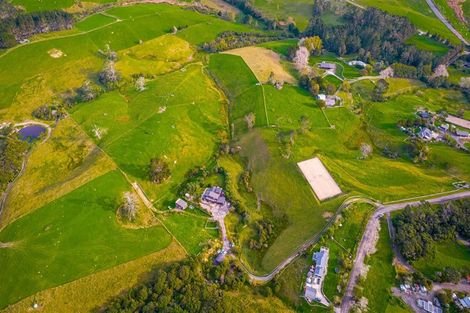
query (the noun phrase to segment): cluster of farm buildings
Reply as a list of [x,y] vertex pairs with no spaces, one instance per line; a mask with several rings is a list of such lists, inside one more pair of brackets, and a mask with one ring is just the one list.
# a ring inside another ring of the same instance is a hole
[[[231,209],[231,205],[228,201],[222,188],[217,186],[205,188],[199,202],[200,207],[206,210],[211,215],[211,219],[218,222],[221,233],[223,246],[219,251],[215,261],[216,264],[220,264],[225,258],[230,251],[233,245],[228,239],[224,219]],[[181,210],[188,208],[188,203],[180,198],[176,200],[175,205],[176,209]],[[184,195],[188,201],[192,200],[191,195]]]

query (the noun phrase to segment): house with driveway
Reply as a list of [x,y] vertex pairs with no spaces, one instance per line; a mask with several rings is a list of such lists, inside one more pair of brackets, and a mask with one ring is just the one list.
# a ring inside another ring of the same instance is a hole
[[324,278],[326,277],[328,264],[329,254],[329,249],[326,247],[321,247],[320,251],[314,253],[312,258],[316,265],[311,267],[307,275],[305,286],[304,294],[304,298],[309,302],[318,302],[324,305],[329,306],[330,302],[323,293],[322,289]]

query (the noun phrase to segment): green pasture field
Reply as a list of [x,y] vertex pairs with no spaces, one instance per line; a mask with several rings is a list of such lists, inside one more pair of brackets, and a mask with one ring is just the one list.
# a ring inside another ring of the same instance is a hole
[[120,71],[124,76],[130,79],[136,75],[142,75],[146,77],[151,77],[179,69],[183,65],[191,61],[195,52],[188,42],[173,35],[164,35],[148,41],[144,43],[119,52],[119,58],[115,68]]
[[462,3],[462,9],[464,13],[464,15],[468,20],[470,17],[470,2],[466,1]]
[[233,55],[223,54],[216,54],[210,56],[209,65],[209,69],[212,75],[219,86],[224,92],[230,100],[229,107],[229,113],[230,123],[234,125],[235,133],[238,134],[246,129],[246,123],[243,118],[250,113],[254,113],[256,117],[255,124],[258,126],[266,126],[267,124],[265,105],[265,100],[263,96],[263,86],[258,85],[258,81],[251,70],[246,64],[241,57]]
[[[165,4],[146,4],[127,7],[118,7],[110,9],[106,12],[122,20],[110,25],[89,30],[84,33],[77,33],[74,29],[68,37],[52,37],[42,41],[16,47],[0,56],[0,92],[2,96],[0,100],[0,118],[20,121],[29,118],[32,110],[45,103],[56,101],[56,95],[69,89],[78,87],[87,79],[94,78],[93,74],[97,72],[103,67],[103,61],[96,52],[100,49],[104,49],[107,43],[115,51],[127,49],[138,44],[140,39],[145,42],[170,32],[172,27],[180,24],[182,20],[188,27],[176,35],[194,44],[214,39],[217,34],[225,30],[244,31],[251,31],[248,26],[228,22],[212,16],[203,15],[196,12]],[[60,49],[66,56],[59,58],[53,58],[47,53],[52,49]],[[10,75],[13,71],[16,75]]]
[[93,14],[80,21],[76,23],[74,28],[84,32],[93,30],[99,27],[103,27],[112,23],[117,22],[117,19],[110,16],[105,15],[101,14]]
[[297,87],[288,85],[284,86],[282,90],[278,90],[274,87],[270,85],[264,86],[269,121],[271,125],[284,129],[289,130],[293,128],[300,128],[300,120],[302,116],[306,117],[310,120],[312,128],[328,128],[329,125],[325,117],[316,103],[316,102],[308,92]]
[[[156,203],[157,207],[164,208],[175,200],[177,188],[187,171],[208,161],[217,148],[217,132],[224,130],[225,117],[222,97],[202,71],[202,65],[192,64],[181,70],[159,77],[148,84],[147,90],[139,93],[132,87],[122,94],[116,91],[104,95],[95,101],[77,106],[72,115],[93,139],[93,127],[97,126],[107,132],[101,139],[95,138],[96,142],[117,163],[120,168],[140,183],[152,201]],[[171,171],[171,177],[162,184],[153,184],[148,181],[148,166],[152,157],[161,157],[168,163]]]
[[[65,9],[71,7],[77,2],[73,0],[11,0],[12,4],[19,5],[24,8],[29,12],[44,11],[61,9]],[[118,0],[87,0],[87,1],[99,4],[104,3],[108,3],[115,2]]]
[[266,16],[273,19],[286,21],[292,18],[297,27],[302,31],[308,26],[308,21],[313,15],[313,2],[306,0],[295,1],[287,0],[277,0],[273,1],[265,0],[254,0],[252,4],[255,8],[259,10]]
[[454,44],[460,44],[460,42],[433,13],[424,0],[356,0],[357,3],[367,6],[375,7],[394,15],[405,16],[419,29],[438,35]]
[[364,297],[368,298],[368,306],[370,311],[379,313],[394,312],[411,312],[405,305],[391,294],[391,287],[394,286],[396,273],[393,263],[393,252],[391,246],[391,240],[388,233],[387,224],[385,220],[381,220],[380,236],[376,246],[376,252],[367,259],[367,264],[370,266],[368,271],[366,279],[362,284]]
[[16,219],[31,212],[64,195],[84,184],[114,169],[115,163],[97,148],[92,141],[70,117],[60,121],[51,132],[51,136],[45,143],[38,143],[34,146],[26,164],[23,174],[17,179],[10,192],[0,218],[0,229]]
[[258,45],[258,46],[266,48],[271,50],[285,57],[288,57],[290,48],[295,47],[296,47],[298,43],[298,39],[287,39],[285,40],[275,41],[263,43]]
[[342,83],[342,81],[336,77],[332,75],[326,75],[324,78],[324,80],[328,83],[326,84],[330,84],[334,85],[337,90]]
[[415,35],[411,37],[406,41],[407,44],[416,46],[419,50],[429,51],[435,54],[440,56],[444,55],[448,52],[449,48],[444,44],[432,38],[427,37],[425,36]]
[[470,250],[464,245],[456,241],[449,241],[441,242],[435,244],[436,252],[434,256],[430,255],[413,262],[413,266],[427,277],[432,278],[436,272],[440,272],[446,267],[453,267],[461,270],[465,268],[468,269],[470,265]]
[[389,85],[387,92],[383,95],[386,97],[391,97],[396,96],[402,94],[409,93],[415,90],[425,87],[424,83],[420,81],[411,79],[401,78],[390,78],[386,79]]
[[118,171],[113,171],[92,181],[9,225],[0,232],[0,242],[13,242],[13,247],[0,250],[0,265],[2,269],[0,276],[2,283],[0,289],[0,307],[4,307],[41,290],[53,287],[145,255],[163,249],[171,243],[171,236],[160,226],[137,229],[125,229],[117,222],[116,215],[123,192],[131,190],[131,186]]
[[435,2],[439,10],[452,25],[465,39],[470,40],[470,30],[469,25],[459,19],[454,10],[451,8],[446,0],[436,0]]
[[195,255],[199,253],[208,240],[218,238],[219,233],[217,229],[207,229],[205,226],[207,220],[207,216],[198,216],[186,214],[180,214],[177,213],[173,214],[165,215],[162,220],[165,226],[169,228],[171,233],[180,241],[183,246],[190,254]]

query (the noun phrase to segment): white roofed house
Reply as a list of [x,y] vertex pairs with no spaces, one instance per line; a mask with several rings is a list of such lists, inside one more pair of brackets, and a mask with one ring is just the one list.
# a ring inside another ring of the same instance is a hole
[[307,275],[306,283],[305,284],[304,297],[308,302],[317,301],[326,306],[331,305],[329,301],[323,293],[322,288],[323,281],[327,273],[327,269],[329,256],[329,249],[325,247],[321,247],[320,251],[314,253],[312,258],[315,263],[315,266],[312,266]]
[[425,127],[423,129],[422,127],[420,131],[418,134],[419,137],[424,140],[428,140],[437,139],[438,137],[438,133],[436,133]]
[[188,203],[182,199],[178,198],[175,203],[176,209],[183,210],[184,210],[188,207]]
[[335,63],[323,62],[322,62],[317,66],[321,69],[326,70],[331,72],[335,72],[336,70],[336,65]]
[[341,102],[341,98],[335,95],[327,95],[326,98],[325,103],[327,107],[333,107],[337,105],[337,104]]
[[364,62],[359,60],[353,60],[348,62],[348,65],[353,66],[362,67],[360,68],[364,68],[368,65]]
[[315,263],[315,273],[314,271],[315,276],[322,278],[326,275],[328,263],[329,255],[329,249],[325,247],[321,247],[320,251],[314,253],[312,258]]

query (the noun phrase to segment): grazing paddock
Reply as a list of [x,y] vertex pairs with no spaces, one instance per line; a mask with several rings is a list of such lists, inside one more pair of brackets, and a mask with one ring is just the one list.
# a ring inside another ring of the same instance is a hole
[[273,73],[276,80],[280,80],[292,84],[296,83],[295,78],[283,68],[278,54],[268,49],[260,47],[245,47],[243,48],[235,49],[224,52],[227,54],[237,55],[241,57],[250,68],[259,81],[264,84],[269,81],[270,74]]
[[308,160],[297,163],[299,167],[320,201],[333,197],[342,193],[341,189],[339,187],[321,161],[318,157]]
[[0,308],[16,302],[39,291],[60,285],[141,257],[163,249],[171,244],[172,238],[161,225],[137,229],[128,229],[121,227],[116,218],[116,211],[121,204],[123,193],[132,189],[119,171],[112,171],[80,187],[60,198],[10,224],[0,232],[0,242],[19,242],[12,248],[0,249],[0,282]]

